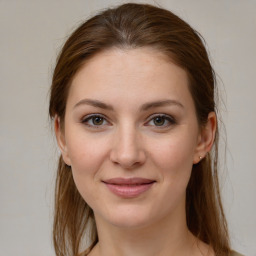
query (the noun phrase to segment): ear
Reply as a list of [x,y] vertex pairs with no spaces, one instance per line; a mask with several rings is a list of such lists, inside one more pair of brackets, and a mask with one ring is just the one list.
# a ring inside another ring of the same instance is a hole
[[65,137],[64,131],[61,127],[60,122],[60,118],[56,115],[54,119],[54,127],[56,139],[60,150],[62,155],[62,157],[65,163],[70,166],[71,164],[71,162],[68,153]]
[[215,139],[216,128],[217,126],[217,121],[215,112],[210,112],[208,116],[208,120],[206,124],[202,127],[200,133],[198,137],[198,143],[195,152],[193,162],[195,164],[199,162],[200,162],[201,159],[205,157],[205,156],[211,149]]

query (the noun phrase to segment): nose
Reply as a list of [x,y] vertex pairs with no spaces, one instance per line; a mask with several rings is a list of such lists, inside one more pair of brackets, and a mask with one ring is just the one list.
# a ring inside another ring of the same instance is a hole
[[111,161],[125,169],[133,169],[136,167],[140,166],[145,162],[146,158],[146,154],[145,152],[140,134],[136,131],[136,128],[127,126],[117,129],[116,133],[114,135],[113,143],[111,151],[110,156]]

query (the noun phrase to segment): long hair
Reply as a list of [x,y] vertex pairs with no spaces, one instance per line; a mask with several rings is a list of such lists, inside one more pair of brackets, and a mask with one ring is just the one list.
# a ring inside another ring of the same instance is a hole
[[[64,45],[58,57],[52,80],[49,110],[50,117],[53,118],[57,115],[60,119],[62,127],[65,116],[65,111],[68,94],[74,76],[87,60],[91,58],[96,54],[107,49],[114,47],[122,49],[131,49],[143,47],[152,47],[165,54],[174,63],[186,71],[189,79],[189,88],[195,105],[198,122],[201,127],[205,124],[211,111],[217,113],[216,104],[216,80],[214,71],[210,63],[202,38],[199,33],[184,21],[170,11],[149,5],[143,4],[125,4],[114,8],[108,9],[91,18],[79,26],[68,39]],[[191,176],[186,193],[186,212],[188,229],[198,238],[211,246],[217,256],[226,256],[230,254],[230,247],[226,221],[221,201],[217,169],[218,165],[218,127],[213,148],[203,160],[193,166]],[[93,211],[81,197],[74,183],[70,167],[66,165],[60,155],[57,173],[55,195],[55,211],[53,232],[54,245],[57,256],[73,256],[84,255],[86,248],[83,248],[84,236],[89,240],[87,252],[96,244],[98,240]]]

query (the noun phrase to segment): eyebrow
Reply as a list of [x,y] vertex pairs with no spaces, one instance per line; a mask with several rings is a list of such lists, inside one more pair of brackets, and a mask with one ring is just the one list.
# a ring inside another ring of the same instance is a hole
[[[157,101],[146,103],[145,103],[141,106],[140,111],[146,111],[152,108],[160,107],[164,106],[173,105],[177,106],[181,108],[185,108],[184,107],[179,101],[173,100],[168,99],[168,100]],[[113,106],[110,105],[102,102],[98,100],[88,99],[84,99],[75,104],[74,108],[75,108],[81,105],[89,105],[103,109],[112,111],[114,110]]]
[[110,105],[106,104],[98,100],[86,99],[84,99],[75,104],[74,108],[75,108],[81,105],[89,105],[103,109],[110,110],[112,110],[113,112],[114,108]]
[[141,110],[144,111],[145,111],[151,108],[166,106],[171,105],[173,105],[183,108],[185,107],[178,101],[174,100],[169,100],[169,99],[167,100],[157,101],[146,103],[141,106]]

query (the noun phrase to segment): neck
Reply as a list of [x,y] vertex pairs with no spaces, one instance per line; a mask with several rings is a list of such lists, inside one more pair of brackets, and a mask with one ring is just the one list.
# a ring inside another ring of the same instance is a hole
[[171,219],[163,219],[153,225],[139,228],[123,228],[111,226],[112,227],[106,227],[101,221],[96,219],[98,230],[99,241],[90,255],[95,256],[147,256],[169,256],[193,255],[192,250],[195,245],[195,238],[189,231],[186,226],[185,213],[182,217]]

